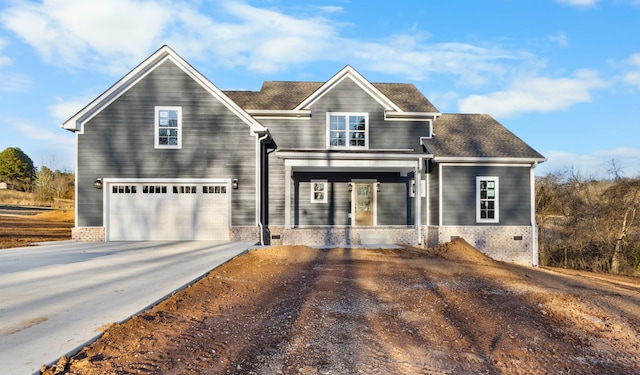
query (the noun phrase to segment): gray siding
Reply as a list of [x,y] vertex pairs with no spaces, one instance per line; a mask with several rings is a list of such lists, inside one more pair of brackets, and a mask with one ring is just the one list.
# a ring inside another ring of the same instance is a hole
[[[428,188],[428,196],[427,198],[429,202],[428,223],[430,225],[439,225],[439,188],[440,190],[439,181],[439,170],[438,165],[429,161],[428,164],[428,173],[426,177],[428,180],[429,187]],[[425,220],[424,225],[428,224]]]
[[[409,149],[420,150],[419,137],[428,135],[429,126],[427,122],[384,121],[384,108],[351,80],[346,79],[313,104],[310,119],[299,120],[281,119],[264,119],[260,122],[268,128],[279,149],[326,149],[326,112],[369,112],[369,149]],[[272,152],[268,157],[268,224],[273,225],[284,225],[284,190],[284,161],[278,158]],[[400,184],[396,186],[387,188],[393,191],[397,202],[389,203],[380,202],[378,209],[378,225],[405,225],[413,222],[413,199],[406,196],[407,186]],[[309,223],[317,223],[319,219],[309,217]],[[381,192],[384,197],[390,196],[392,192]],[[372,178],[382,178],[377,173]],[[343,219],[335,219],[336,225]],[[407,209],[407,199],[411,201]],[[295,203],[292,196],[292,209]]]
[[[366,93],[355,83],[349,79],[345,79],[312,106],[312,128],[319,128],[314,133],[318,138],[311,147],[320,148],[326,148],[326,112],[365,112],[369,114],[369,149],[409,149],[420,150],[420,138],[428,135],[429,127],[427,122],[391,121],[384,121],[384,110],[382,106]],[[308,146],[295,146],[290,147],[310,147]]]
[[[409,225],[413,222],[412,215],[413,209],[411,205],[412,199],[408,198],[408,191],[410,179],[401,177],[398,173],[294,173],[293,205],[294,215],[293,224],[297,226],[318,225],[351,225],[351,220],[348,215],[351,211],[351,193],[348,189],[348,184],[352,179],[375,180],[380,183],[380,190],[377,194],[377,215],[378,225],[397,226]],[[311,203],[310,199],[311,185],[311,180],[328,180],[328,203]]]
[[[489,166],[444,166],[442,170],[443,225],[531,225],[530,196],[530,167]],[[476,223],[476,176],[499,176],[499,216],[500,222],[484,224]]]
[[[255,137],[250,134],[249,126],[242,122],[216,99],[171,62],[165,62],[92,119],[85,125],[84,134],[78,135],[78,226],[102,226],[102,192],[93,188],[94,178],[238,178],[240,189],[232,191],[232,225],[255,225]],[[182,149],[154,149],[154,106],[182,106]]]

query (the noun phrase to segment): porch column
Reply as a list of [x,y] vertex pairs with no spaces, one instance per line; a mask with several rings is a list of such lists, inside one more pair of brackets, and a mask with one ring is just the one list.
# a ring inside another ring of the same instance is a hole
[[422,175],[421,177],[422,165],[422,159],[418,159],[417,165],[414,170],[415,190],[414,205],[415,203],[415,217],[414,221],[417,232],[418,244],[422,244],[422,225],[421,221],[422,215],[422,210],[421,199],[422,201],[421,183]]
[[292,171],[292,167],[285,164],[284,176],[285,194],[285,229],[291,229],[291,185]]

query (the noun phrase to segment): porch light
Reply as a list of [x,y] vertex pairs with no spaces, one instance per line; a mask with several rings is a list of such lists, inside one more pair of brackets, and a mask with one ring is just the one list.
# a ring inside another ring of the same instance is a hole
[[381,183],[379,182],[377,182],[376,186],[377,188],[377,192],[380,192],[381,190]]
[[351,192],[352,192],[353,188],[353,184],[352,183],[348,183],[348,191]]
[[99,190],[102,189],[103,185],[103,183],[102,178],[96,178],[96,180],[94,182],[94,187]]
[[239,189],[238,188],[238,179],[233,179],[232,182],[232,188],[235,190]]

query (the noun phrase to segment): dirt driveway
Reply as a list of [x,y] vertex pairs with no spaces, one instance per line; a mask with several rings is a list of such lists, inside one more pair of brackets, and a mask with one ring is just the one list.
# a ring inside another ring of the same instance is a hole
[[412,249],[389,250],[342,249],[320,250],[303,247],[279,247],[252,251],[220,267],[196,284],[127,322],[109,327],[102,338],[84,349],[58,370],[70,374],[474,374],[482,373],[527,374],[627,374],[640,373],[640,283],[638,279],[581,273],[574,271],[560,272],[514,266],[490,261],[462,241],[431,251]]

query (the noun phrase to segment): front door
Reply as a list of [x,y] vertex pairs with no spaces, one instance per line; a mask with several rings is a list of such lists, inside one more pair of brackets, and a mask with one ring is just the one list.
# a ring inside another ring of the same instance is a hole
[[354,186],[355,190],[354,205],[354,226],[374,226],[374,205],[375,205],[373,193],[373,183],[355,183]]

